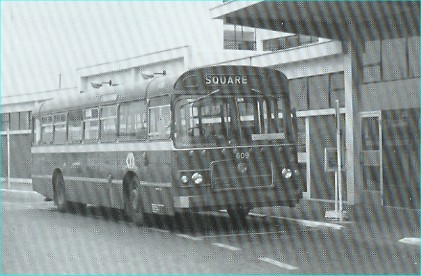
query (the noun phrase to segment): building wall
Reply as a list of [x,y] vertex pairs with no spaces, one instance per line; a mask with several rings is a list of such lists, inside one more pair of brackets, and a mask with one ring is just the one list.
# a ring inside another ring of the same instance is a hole
[[119,85],[143,80],[142,73],[147,74],[161,73],[164,71],[169,75],[175,75],[180,74],[189,68],[191,63],[191,48],[188,46],[184,46],[175,48],[121,60],[95,65],[85,67],[76,69],[79,77],[79,82],[78,86],[81,93],[93,88],[92,87],[92,83],[107,85],[106,83],[111,80],[112,84]]
[[[298,110],[299,146],[299,161],[306,165],[307,187],[305,198],[318,200],[331,201],[334,197],[334,182],[333,173],[324,172],[324,149],[336,146],[334,109],[336,100],[339,100],[342,116],[342,126],[343,138],[354,133],[346,133],[345,126],[345,94],[344,71],[344,56],[341,43],[332,41],[317,44],[298,47],[281,51],[239,59],[227,61],[222,64],[230,64],[264,66],[272,67],[282,71],[290,79],[291,99],[292,106]],[[391,109],[398,110],[414,108],[419,110],[420,104],[420,51],[419,36],[400,39],[367,42],[364,49],[362,74],[364,83],[360,87],[359,109],[362,113],[386,111]],[[344,198],[354,204],[362,201],[357,187],[346,187],[346,173],[343,172]],[[414,152],[414,147],[408,147],[401,153],[401,159],[405,160],[419,152]],[[409,121],[411,128],[419,130],[419,114],[418,119]],[[405,193],[414,194],[413,184],[407,184],[408,189]],[[419,168],[419,158],[411,158],[416,162],[412,165]],[[360,148],[353,158],[357,160],[361,152]],[[382,166],[381,161],[377,161],[376,166]],[[379,148],[379,152],[370,152],[382,156]],[[408,140],[416,140],[416,137],[409,137]],[[419,169],[417,175],[413,179],[419,179]],[[399,202],[400,206],[406,203]],[[375,176],[380,180],[380,175]]]

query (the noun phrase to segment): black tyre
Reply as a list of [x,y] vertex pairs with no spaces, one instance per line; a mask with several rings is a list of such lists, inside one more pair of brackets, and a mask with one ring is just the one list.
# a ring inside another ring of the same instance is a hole
[[249,208],[243,208],[240,207],[236,208],[227,208],[227,212],[232,222],[237,225],[244,225],[246,221],[246,218],[248,214],[251,209]]
[[63,177],[61,173],[56,173],[54,176],[53,180],[54,194],[54,202],[60,212],[64,212],[68,211],[69,207],[69,204],[66,198],[65,190],[65,186]]
[[128,185],[128,189],[125,195],[125,212],[128,217],[132,221],[138,226],[144,225],[144,212],[143,203],[141,198],[142,194],[140,187],[139,182],[137,177],[132,177],[129,181]]

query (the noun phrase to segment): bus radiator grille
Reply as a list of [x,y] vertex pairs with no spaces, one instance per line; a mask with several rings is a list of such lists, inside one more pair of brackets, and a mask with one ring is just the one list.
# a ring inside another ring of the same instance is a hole
[[272,163],[265,160],[256,160],[252,161],[248,160],[241,161],[234,160],[230,161],[225,161],[213,162],[211,165],[211,185],[214,190],[226,190],[235,189],[252,188],[269,187],[273,186],[273,167]]

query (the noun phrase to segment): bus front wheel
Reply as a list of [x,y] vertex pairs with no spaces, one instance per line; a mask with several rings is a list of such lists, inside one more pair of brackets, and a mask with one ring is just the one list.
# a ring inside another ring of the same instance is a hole
[[53,185],[54,183],[54,202],[60,212],[65,212],[67,211],[69,206],[67,200],[66,201],[65,188],[64,181],[63,177],[61,173],[56,173],[54,176]]
[[138,226],[143,225],[144,221],[144,210],[142,201],[141,197],[142,195],[138,179],[137,177],[132,177],[129,181],[128,185],[128,189],[125,195],[125,212],[128,217],[132,221]]
[[251,209],[250,208],[246,208],[239,207],[235,208],[227,208],[227,212],[232,222],[238,225],[244,225],[246,221],[246,218],[248,214]]

